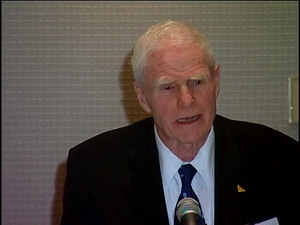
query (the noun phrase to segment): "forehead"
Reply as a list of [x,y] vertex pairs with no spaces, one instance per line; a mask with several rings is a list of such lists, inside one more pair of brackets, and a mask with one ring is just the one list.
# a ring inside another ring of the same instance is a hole
[[147,58],[147,62],[145,68],[145,75],[149,78],[156,78],[162,76],[168,76],[182,78],[189,77],[198,74],[209,74],[208,66],[205,59],[204,54],[199,47],[188,45],[179,46],[175,45],[171,45],[158,50],[154,50],[150,51]]

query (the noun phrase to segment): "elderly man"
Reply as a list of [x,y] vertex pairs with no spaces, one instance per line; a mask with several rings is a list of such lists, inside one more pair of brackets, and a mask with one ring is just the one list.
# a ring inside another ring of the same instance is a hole
[[[296,175],[296,152],[298,148],[298,142],[277,131],[262,125],[229,120],[216,114],[216,100],[219,94],[220,68],[214,61],[212,50],[202,34],[196,29],[185,23],[173,21],[165,21],[151,27],[137,42],[134,51],[132,62],[135,81],[134,86],[140,105],[151,117],[128,126],[101,134],[71,149],[68,158],[64,198],[64,212],[61,224],[143,224],[168,225],[186,224],[189,215],[193,224],[222,225],[220,224],[236,225],[268,221],[274,224],[291,224],[295,216],[294,195],[296,191],[293,182]],[[186,204],[192,210],[185,211],[181,204]]]

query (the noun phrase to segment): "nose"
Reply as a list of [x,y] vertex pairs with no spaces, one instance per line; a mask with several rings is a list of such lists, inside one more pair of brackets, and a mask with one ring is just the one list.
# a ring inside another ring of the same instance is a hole
[[191,90],[187,87],[185,86],[180,89],[180,94],[178,102],[179,106],[185,108],[193,106],[195,102],[195,99],[193,95],[192,90]]

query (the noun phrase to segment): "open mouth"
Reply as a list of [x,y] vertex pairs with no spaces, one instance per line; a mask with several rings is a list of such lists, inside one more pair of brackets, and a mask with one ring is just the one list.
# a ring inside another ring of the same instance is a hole
[[185,124],[191,123],[197,120],[197,118],[198,120],[200,116],[198,115],[195,116],[183,118],[176,120],[178,123]]

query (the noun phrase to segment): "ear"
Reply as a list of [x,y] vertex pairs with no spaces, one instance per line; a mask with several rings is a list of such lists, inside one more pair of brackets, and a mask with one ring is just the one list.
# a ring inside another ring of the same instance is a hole
[[216,90],[215,95],[216,99],[218,98],[220,86],[220,65],[216,65],[215,67],[214,74],[214,81],[216,86]]
[[151,110],[148,104],[145,96],[145,92],[142,88],[141,85],[134,81],[133,83],[134,89],[136,93],[140,106],[148,113],[151,113]]

